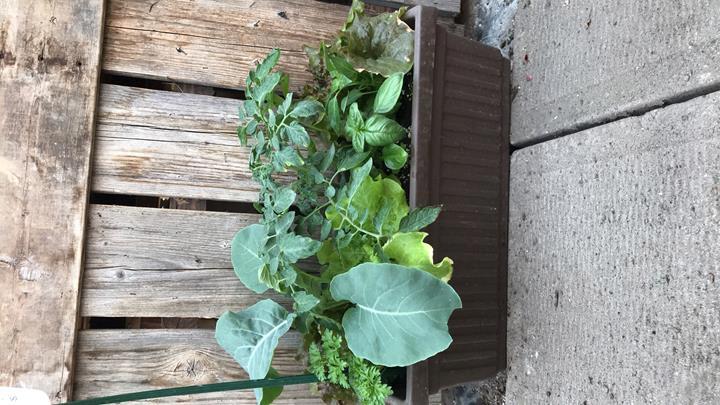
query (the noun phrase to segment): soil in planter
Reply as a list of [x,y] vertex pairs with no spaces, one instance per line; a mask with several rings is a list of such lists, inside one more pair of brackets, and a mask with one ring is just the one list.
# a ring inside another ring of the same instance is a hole
[[[413,77],[412,71],[405,75],[403,89],[400,98],[400,104],[395,118],[400,125],[410,130],[412,123],[412,100],[413,96],[412,91]],[[406,192],[409,192],[410,186],[410,165],[409,163],[411,159],[410,154],[412,153],[410,136],[397,143],[401,146],[408,152],[408,164],[399,171],[396,175],[401,185]]]

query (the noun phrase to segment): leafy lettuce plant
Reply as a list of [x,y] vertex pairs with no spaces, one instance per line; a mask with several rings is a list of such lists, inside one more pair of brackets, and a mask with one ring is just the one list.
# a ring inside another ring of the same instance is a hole
[[[267,299],[241,311],[223,313],[216,326],[216,340],[246,370],[252,380],[279,376],[271,366],[274,351],[283,335],[293,328],[305,335],[309,371],[322,381],[326,398],[380,405],[393,392],[381,379],[382,367],[411,365],[446,349],[452,341],[446,324],[452,312],[462,306],[458,295],[447,283],[452,273],[452,262],[448,257],[435,264],[431,246],[423,241],[428,234],[420,231],[438,218],[439,206],[409,210],[406,193],[396,176],[407,167],[407,130],[395,119],[406,73],[412,68],[412,31],[400,19],[401,12],[366,18],[361,2],[356,1],[336,43],[309,52],[316,80],[300,98],[288,91],[288,75],[273,70],[281,54],[276,49],[247,76],[245,101],[240,109],[239,139],[243,145],[251,144],[250,168],[261,189],[256,209],[262,214],[262,220],[239,231],[232,240],[231,253],[234,271],[243,284],[258,294],[271,290],[292,298],[292,310]],[[255,389],[258,404],[269,404],[280,394],[281,388]],[[405,45],[395,50],[377,50],[390,34]],[[402,37],[387,33],[392,29],[411,34]],[[364,43],[368,52],[357,56]]]

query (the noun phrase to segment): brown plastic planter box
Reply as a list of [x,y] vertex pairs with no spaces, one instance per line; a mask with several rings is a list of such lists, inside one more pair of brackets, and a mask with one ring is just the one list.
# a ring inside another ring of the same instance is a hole
[[489,377],[506,367],[506,312],[509,149],[509,61],[501,56],[498,50],[450,33],[437,24],[437,9],[419,6],[408,11],[406,19],[415,29],[415,59],[413,80],[411,180],[409,197],[411,206],[444,205],[438,221],[429,228],[429,242],[435,247],[435,257],[451,256],[456,265],[451,283],[462,298],[464,308],[455,312],[450,321],[450,332],[454,340],[447,351],[408,368],[406,404],[427,405],[429,395],[443,388]]

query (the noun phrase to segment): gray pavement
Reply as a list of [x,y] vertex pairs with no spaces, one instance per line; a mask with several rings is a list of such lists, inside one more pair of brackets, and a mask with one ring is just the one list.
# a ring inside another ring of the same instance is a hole
[[617,119],[628,114],[633,114],[720,88],[720,0],[648,0],[628,1],[606,0],[520,0],[514,27],[513,83],[517,93],[513,103],[512,142],[516,145],[527,145]]
[[[720,92],[515,151],[511,168],[507,404],[720,404]],[[720,54],[687,54],[686,43],[660,38],[672,20],[706,22],[719,17],[718,2],[698,1],[706,10],[680,4],[661,21],[650,17],[638,30],[655,38],[629,44],[623,46],[623,53],[635,48],[645,51],[657,50],[659,59],[668,53],[652,44],[673,43],[680,52],[660,66],[626,57],[627,66],[639,66],[644,73],[622,77],[594,68],[582,73],[581,64],[615,50],[602,48],[544,72],[548,76],[567,71],[569,87],[535,81],[539,88],[526,92],[513,108],[533,107],[526,110],[536,121],[538,129],[516,116],[513,132],[516,141],[540,136],[601,112],[626,108],[632,100],[649,100],[672,91],[681,79],[670,72],[668,65],[675,60],[688,73],[685,89],[720,78],[720,67],[705,65]],[[614,19],[595,9],[592,28],[611,34]],[[690,34],[679,25],[683,39],[692,38],[698,47],[708,46],[706,26]],[[561,16],[542,22],[528,20],[527,10],[519,26],[559,27]],[[546,87],[555,101],[544,107],[527,101]],[[572,44],[574,35],[585,35],[582,19],[576,21],[582,30],[560,36]],[[586,101],[559,112],[555,108],[579,97]],[[552,58],[574,52],[560,44]],[[627,17],[617,16],[621,28],[632,22]],[[519,35],[516,58],[527,40]],[[533,7],[543,7],[551,2],[533,0]],[[670,7],[670,2],[654,1],[654,7]],[[594,75],[595,88],[582,83]],[[568,1],[555,0],[551,7],[560,7]],[[644,13],[636,5],[626,13]],[[550,119],[549,111],[563,118]],[[640,78],[651,73],[653,80]],[[716,19],[715,34],[720,32]]]

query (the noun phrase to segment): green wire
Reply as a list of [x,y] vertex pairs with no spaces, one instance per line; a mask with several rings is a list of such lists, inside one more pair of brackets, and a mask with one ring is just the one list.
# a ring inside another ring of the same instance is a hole
[[117,403],[146,399],[183,395],[225,391],[292,385],[313,383],[318,382],[317,377],[311,374],[255,380],[248,380],[199,385],[144,391],[90,399],[67,402],[66,405],[95,405]]

